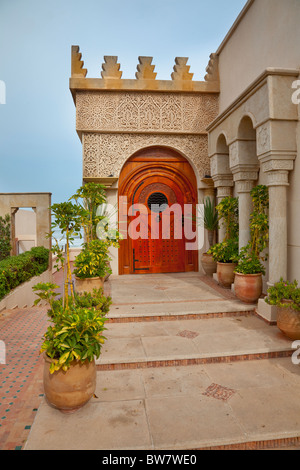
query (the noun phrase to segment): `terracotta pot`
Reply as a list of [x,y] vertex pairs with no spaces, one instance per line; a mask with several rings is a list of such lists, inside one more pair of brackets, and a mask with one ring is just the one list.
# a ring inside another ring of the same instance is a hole
[[245,274],[235,273],[234,286],[234,291],[237,298],[243,302],[248,303],[256,303],[261,295],[262,293],[262,274]]
[[[112,274],[110,273],[106,273],[103,279],[104,279],[104,282],[106,282],[110,276]],[[110,261],[108,261],[107,266],[111,271],[111,265]]]
[[212,255],[206,254],[208,253],[204,253],[202,254],[201,263],[203,268],[206,274],[212,277],[215,272],[216,274],[217,268],[217,262],[214,261]]
[[[290,307],[278,307],[277,312],[277,326],[289,339],[294,340],[300,340],[300,312],[295,310]],[[285,299],[282,303],[290,304],[292,302]]]
[[73,412],[79,409],[87,403],[94,396],[96,385],[96,366],[95,361],[90,362],[86,361],[82,363],[75,360],[67,371],[60,370],[56,371],[52,374],[48,371],[52,361],[45,353],[44,356],[45,362],[44,365],[44,374],[43,378],[45,395],[48,403],[55,408],[56,408],[63,412]]
[[89,278],[79,278],[75,276],[75,290],[77,293],[81,293],[85,292],[92,293],[94,288],[95,289],[103,288],[104,284],[104,279],[99,277]]
[[230,288],[234,281],[235,275],[234,271],[237,266],[237,264],[233,263],[225,263],[217,262],[217,275],[219,284],[226,288]]

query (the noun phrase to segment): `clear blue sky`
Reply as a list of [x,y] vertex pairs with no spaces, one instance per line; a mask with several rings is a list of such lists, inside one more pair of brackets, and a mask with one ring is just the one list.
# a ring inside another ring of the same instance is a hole
[[0,0],[0,79],[6,83],[6,104],[0,104],[0,192],[52,192],[52,203],[66,201],[82,184],[82,152],[81,143],[75,131],[75,109],[69,88],[71,45],[79,45],[83,55],[84,67],[88,69],[88,77],[100,77],[103,55],[117,55],[123,72],[122,78],[134,78],[139,56],[152,56],[157,79],[168,80],[173,70],[175,56],[189,57],[189,64],[195,80],[203,80],[210,53],[215,52],[247,0],[97,0]]

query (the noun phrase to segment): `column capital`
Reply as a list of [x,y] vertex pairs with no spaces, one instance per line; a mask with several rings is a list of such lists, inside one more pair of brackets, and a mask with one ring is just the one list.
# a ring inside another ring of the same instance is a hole
[[273,159],[271,155],[270,157],[262,160],[262,168],[263,172],[267,174],[267,186],[289,186],[289,172],[294,169],[294,159],[288,158],[284,158],[273,155]]
[[244,192],[248,192],[250,193],[253,188],[254,184],[258,179],[258,175],[259,167],[258,165],[248,164],[241,164],[234,167],[233,172],[233,177],[236,187],[238,193]]
[[270,158],[270,159],[263,161],[262,162],[262,170],[266,173],[272,171],[283,171],[281,170],[288,171],[292,171],[294,167],[294,160],[292,159],[286,159]]
[[289,172],[287,171],[280,171],[277,170],[273,171],[269,171],[267,174],[267,185],[268,187],[277,186],[289,186]]
[[230,186],[221,186],[217,187],[217,197],[218,199],[222,199],[226,197],[231,197],[232,195],[232,187]]
[[216,175],[211,178],[213,179],[215,188],[224,187],[228,187],[232,188],[234,185],[232,175]]
[[250,193],[252,190],[254,186],[254,181],[256,181],[257,177],[255,180],[237,180],[236,183],[235,188],[236,186],[237,193]]

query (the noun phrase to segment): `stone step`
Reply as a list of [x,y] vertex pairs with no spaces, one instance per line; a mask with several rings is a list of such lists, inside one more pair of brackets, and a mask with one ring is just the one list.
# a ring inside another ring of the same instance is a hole
[[[255,306],[248,306],[237,301],[231,293],[215,289],[209,280],[189,272],[185,275],[161,275],[112,278],[111,289],[113,301],[108,317],[105,334],[108,340],[103,345],[100,357],[97,361],[97,388],[94,396],[84,408],[67,416],[52,408],[44,400],[39,408],[25,450],[109,450],[128,450],[134,458],[136,450],[171,452],[200,449],[264,449],[281,448],[298,449],[300,444],[300,403],[298,398],[300,391],[299,367],[291,362],[292,344],[275,326],[271,326],[255,314]],[[70,429],[76,429],[76,433],[70,433]]]
[[222,317],[247,315],[255,312],[256,305],[249,305],[236,301],[213,301],[207,302],[191,301],[171,302],[116,304],[115,303],[111,306],[108,318],[108,323],[119,323],[149,321],[157,321],[183,319],[201,319]]
[[[127,450],[134,457],[136,451],[145,450],[151,455],[151,450],[172,453],[182,450],[193,451],[200,449],[246,449],[299,448],[300,440],[300,403],[298,398],[300,391],[300,377],[297,366],[293,365],[290,358],[278,358],[245,363],[237,362],[225,364],[207,364],[184,367],[176,367],[130,370],[101,371],[97,372],[97,386],[95,395],[84,408],[73,414],[66,415],[50,407],[45,400],[41,403],[24,450],[110,450],[114,456],[114,451]],[[77,431],[70,433],[70,428]]]
[[255,315],[245,311],[233,316],[207,317],[188,319],[184,317],[175,318],[171,321],[163,319],[159,321],[110,322],[105,325],[107,329],[104,333],[107,339],[102,348],[101,355],[97,362],[97,370],[108,370],[181,366],[211,363],[223,363],[292,356],[292,342],[282,334],[276,326],[271,326]]

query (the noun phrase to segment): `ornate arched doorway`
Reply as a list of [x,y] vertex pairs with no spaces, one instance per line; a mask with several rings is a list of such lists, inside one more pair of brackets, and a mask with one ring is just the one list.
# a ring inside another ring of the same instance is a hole
[[[186,228],[184,228],[184,217],[189,217],[191,232],[195,232],[194,218],[197,201],[197,187],[195,174],[189,162],[178,153],[170,149],[158,147],[154,147],[140,150],[128,160],[122,169],[119,181],[119,201],[122,201],[122,211],[119,206],[119,213],[127,213],[126,222],[127,238],[121,241],[119,252],[119,274],[168,273],[194,271],[198,271],[198,252],[187,248],[187,242],[193,242],[191,238],[187,240]],[[133,237],[132,227],[137,229]]]

